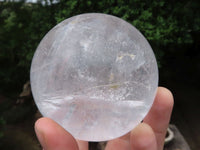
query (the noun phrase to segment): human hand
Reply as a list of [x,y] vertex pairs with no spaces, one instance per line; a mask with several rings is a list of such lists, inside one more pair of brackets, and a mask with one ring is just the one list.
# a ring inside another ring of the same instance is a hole
[[[109,141],[108,142],[105,150],[163,150],[164,141],[167,129],[170,119],[173,106],[173,97],[170,91],[162,87],[158,87],[157,94],[155,100],[152,107],[146,117],[144,118],[143,123],[141,123],[129,133],[123,136],[113,140]],[[54,121],[48,118],[41,118],[35,122],[35,130],[38,138],[44,150],[88,150],[88,142],[77,140],[69,133]]]

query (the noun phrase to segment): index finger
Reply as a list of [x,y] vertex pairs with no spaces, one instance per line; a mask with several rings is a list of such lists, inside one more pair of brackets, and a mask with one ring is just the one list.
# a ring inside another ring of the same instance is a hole
[[144,119],[144,122],[150,125],[155,133],[155,137],[156,136],[158,150],[160,150],[162,149],[164,144],[164,140],[169,122],[170,120],[171,114],[173,107],[174,102],[173,99],[172,93],[167,89],[162,87],[159,87],[157,91],[157,94],[153,104],[152,107],[147,115]]

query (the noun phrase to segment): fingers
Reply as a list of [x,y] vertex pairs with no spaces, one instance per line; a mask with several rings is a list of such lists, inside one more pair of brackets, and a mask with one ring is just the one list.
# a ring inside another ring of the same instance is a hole
[[74,139],[70,133],[69,133],[59,125],[57,123],[50,119],[46,118],[42,118],[38,120],[37,120],[35,124],[35,128],[36,134],[44,150],[78,150],[78,146],[75,139]]
[[76,139],[79,149],[80,150],[88,150],[88,142],[87,141],[77,140]]
[[107,145],[105,150],[157,150],[157,144],[155,135],[153,130],[148,124],[142,123],[141,123],[131,131],[131,133],[126,134],[126,135],[114,140],[109,141]]
[[150,125],[154,132],[157,140],[157,144],[158,150],[159,150],[163,149],[164,141],[165,136],[167,128],[169,123],[172,110],[173,106],[173,97],[171,93],[168,89],[161,87],[159,87],[157,91],[157,94],[152,107],[149,112],[147,116],[145,117],[144,122]]
[[156,138],[155,134],[153,130],[149,125],[145,123],[141,123],[131,131],[132,132],[124,136],[114,140],[108,142],[108,143],[105,150],[157,150],[157,145]]
[[[154,150],[159,149],[157,150],[162,150],[164,144],[164,140],[166,132],[169,122],[173,106],[173,97],[170,91],[165,88],[161,87],[159,87],[157,91],[157,94],[153,105],[147,116],[145,117],[144,122],[144,123],[139,124],[131,133],[131,134],[132,135],[128,134],[127,135],[111,141],[109,141],[106,147],[106,150],[118,150],[124,149],[122,150],[127,150],[131,148],[133,150],[146,150],[146,149],[150,150]],[[129,138],[130,136],[130,140],[129,142]]]
[[157,147],[156,138],[153,130],[148,124],[142,123],[138,125],[135,129],[131,131],[130,140],[131,150],[157,150]]
[[[160,150],[163,148],[164,140],[166,132],[170,118],[173,106],[173,97],[170,91],[164,88],[160,87],[158,89],[156,97],[153,105],[147,116],[145,117],[144,122],[138,125],[131,133],[117,139],[109,141],[106,147],[106,150],[122,150],[120,149],[127,150],[131,149],[134,150],[156,150],[156,149]],[[45,150],[78,150],[78,146],[82,150],[88,150],[88,144],[87,142],[75,140],[70,133],[69,133],[55,122],[53,120],[46,118],[40,118],[35,124],[35,128],[37,136],[41,144]]]
[[119,138],[109,141],[106,146],[105,150],[130,150],[130,140],[129,142],[130,137],[130,133],[127,134]]

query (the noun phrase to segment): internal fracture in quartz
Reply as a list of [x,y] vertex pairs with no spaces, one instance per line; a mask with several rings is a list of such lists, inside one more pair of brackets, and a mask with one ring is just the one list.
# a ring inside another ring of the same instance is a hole
[[84,14],[72,17],[63,21],[48,32],[39,45],[32,60],[31,71],[31,83],[33,95],[36,103],[42,115],[53,119],[69,132],[77,139],[89,141],[102,141],[116,138],[125,134],[134,128],[145,116],[148,112],[153,102],[158,84],[158,72],[156,60],[152,50],[146,39],[135,27],[121,19],[110,15],[94,13],[89,14]]

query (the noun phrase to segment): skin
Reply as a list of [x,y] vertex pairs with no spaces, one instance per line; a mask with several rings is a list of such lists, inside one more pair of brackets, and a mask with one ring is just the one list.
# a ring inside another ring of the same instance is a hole
[[[109,141],[108,142],[105,150],[163,150],[164,142],[165,137],[167,128],[169,123],[174,103],[172,93],[167,89],[159,86],[155,100],[152,107],[147,115],[142,122],[129,133],[119,138]],[[41,144],[44,150],[88,150],[88,142],[76,140],[72,135],[52,120],[48,118],[41,118],[35,122],[35,131],[39,141]]]

